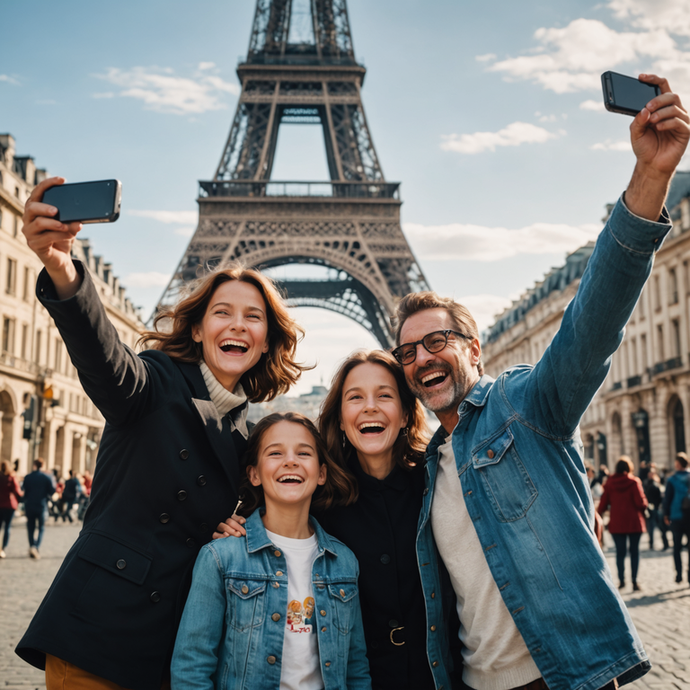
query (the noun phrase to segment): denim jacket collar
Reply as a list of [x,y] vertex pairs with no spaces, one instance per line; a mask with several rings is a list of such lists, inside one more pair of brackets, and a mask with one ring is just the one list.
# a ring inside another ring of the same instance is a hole
[[[272,547],[273,545],[268,535],[260,515],[264,512],[266,508],[262,507],[255,510],[247,519],[245,524],[247,549],[249,553],[253,553],[265,548]],[[332,538],[321,527],[314,517],[310,515],[309,520],[315,531],[320,555],[326,552],[337,558],[337,549]]]

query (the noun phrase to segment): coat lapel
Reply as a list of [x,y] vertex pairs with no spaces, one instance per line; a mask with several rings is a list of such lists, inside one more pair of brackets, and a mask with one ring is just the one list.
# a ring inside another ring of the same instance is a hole
[[189,384],[193,394],[192,403],[203,425],[207,437],[216,457],[220,463],[236,495],[239,493],[239,464],[238,455],[228,421],[220,416],[216,407],[211,400],[199,366],[195,364],[179,363],[179,369]]

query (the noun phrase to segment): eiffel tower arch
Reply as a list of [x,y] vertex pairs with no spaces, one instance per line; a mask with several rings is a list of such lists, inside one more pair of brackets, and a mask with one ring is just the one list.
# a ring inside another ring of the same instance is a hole
[[[199,182],[199,224],[158,306],[173,304],[186,284],[205,271],[239,258],[247,265],[263,269],[291,264],[312,264],[324,267],[324,279],[297,278],[280,281],[290,305],[322,307],[348,316],[372,333],[384,348],[393,345],[391,319],[397,299],[412,291],[428,289],[428,284],[401,230],[399,184],[385,181],[360,99],[366,69],[355,61],[346,0],[257,0],[247,59],[236,68],[242,90],[229,136],[213,180]],[[270,179],[281,123],[317,124],[322,127],[330,180],[295,182]],[[296,41],[293,27],[299,16],[308,18],[306,38],[304,28]]]

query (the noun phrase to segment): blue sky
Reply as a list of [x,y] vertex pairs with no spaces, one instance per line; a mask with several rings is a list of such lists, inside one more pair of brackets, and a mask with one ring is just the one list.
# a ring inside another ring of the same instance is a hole
[[[690,103],[690,0],[523,1],[348,0],[356,56],[368,69],[362,95],[367,116],[386,179],[401,182],[403,227],[433,289],[466,302],[482,326],[571,251],[598,234],[606,204],[615,201],[628,183],[634,160],[627,142],[629,118],[603,110],[599,75],[608,69],[630,74],[655,71],[669,77],[675,90]],[[3,2],[0,50],[0,130],[16,137],[19,155],[33,155],[38,166],[74,181],[115,177],[123,182],[123,213],[117,224],[87,227],[84,234],[113,267],[133,301],[149,316],[195,229],[197,180],[212,178],[229,130],[240,89],[234,68],[247,51],[255,0],[208,0],[202,4],[170,0],[121,0],[117,2]],[[354,348],[376,346],[370,334],[344,318],[323,310],[301,309],[295,313],[308,332],[300,351],[302,358],[318,365],[295,390],[301,392],[329,377],[336,362]],[[327,175],[320,131],[304,126],[282,127],[273,179],[322,179]]]

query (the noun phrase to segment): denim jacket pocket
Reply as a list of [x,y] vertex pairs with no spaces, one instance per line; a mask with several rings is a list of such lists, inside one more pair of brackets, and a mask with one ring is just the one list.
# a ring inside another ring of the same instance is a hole
[[528,473],[517,452],[512,432],[508,427],[498,435],[478,447],[472,454],[472,468],[481,478],[491,505],[499,520],[503,522],[510,522],[523,517],[536,498],[537,491]]
[[234,578],[226,578],[228,622],[236,630],[243,632],[262,625],[264,617],[266,581]]
[[341,633],[346,635],[350,633],[354,622],[356,618],[354,607],[359,605],[359,601],[356,597],[358,591],[356,583],[333,583],[328,585],[329,600],[332,602],[334,611],[334,623],[336,627]]

